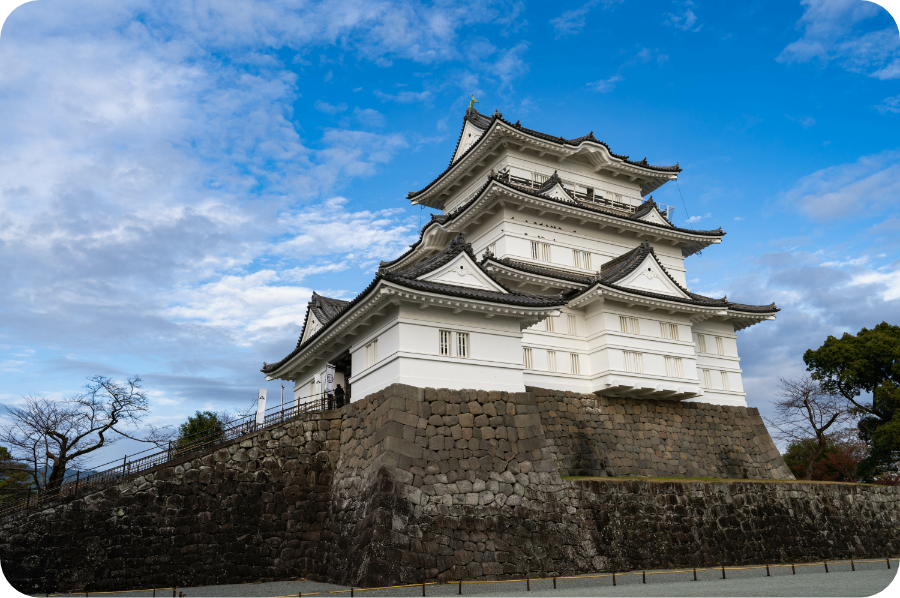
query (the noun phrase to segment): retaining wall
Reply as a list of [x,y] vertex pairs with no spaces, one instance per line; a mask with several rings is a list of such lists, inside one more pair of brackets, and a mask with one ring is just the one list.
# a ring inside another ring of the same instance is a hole
[[[560,471],[592,471],[623,474],[644,471],[681,473],[739,471],[745,476],[774,477],[784,465],[772,457],[754,419],[759,414],[702,406],[673,409],[659,401],[606,400],[536,389],[526,393],[434,390],[395,385],[340,410],[315,413],[256,433],[212,452],[162,466],[101,491],[35,512],[20,512],[0,522],[0,563],[8,580],[23,592],[39,593],[76,589],[101,590],[243,582],[301,577],[364,586],[431,580],[494,579],[510,576],[580,573],[613,569],[891,555],[898,553],[900,492],[895,488],[774,482],[696,483],[631,481],[567,482]],[[703,438],[703,426],[716,424],[729,433]],[[669,469],[681,461],[686,472]]]

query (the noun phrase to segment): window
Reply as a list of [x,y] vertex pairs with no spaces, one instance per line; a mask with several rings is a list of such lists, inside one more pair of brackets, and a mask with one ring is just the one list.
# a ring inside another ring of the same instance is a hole
[[580,363],[578,354],[573,353],[570,355],[571,361],[571,374],[580,374]]
[[487,251],[491,253],[492,255],[496,255],[496,242],[491,244],[487,247]]
[[533,369],[533,350],[530,348],[523,348],[523,360],[525,369]]
[[440,336],[440,355],[445,356],[451,356],[451,331],[441,330],[439,334]]
[[724,391],[725,389],[726,391],[730,390],[729,380],[728,373],[724,371],[721,372],[722,386]]
[[573,250],[573,262],[575,267],[580,268],[587,269],[591,269],[591,254],[587,252],[577,250]]
[[551,250],[549,244],[543,243],[542,246],[542,257],[543,261],[550,262],[551,260]]
[[711,381],[710,370],[704,369],[700,371],[702,375],[701,380],[701,387],[707,389],[711,389]]
[[665,357],[666,374],[668,377],[683,378],[683,363],[682,358],[674,357],[669,357]]
[[666,323],[660,322],[661,332],[661,336],[665,339],[678,340],[678,325]]
[[541,259],[540,255],[540,246],[541,244],[535,241],[531,241],[531,258],[537,260]]
[[643,373],[643,366],[642,355],[641,353],[625,351],[624,353],[625,369],[627,372],[638,373]]
[[569,335],[577,335],[576,316],[569,314],[567,317],[567,331]]
[[367,368],[373,366],[377,361],[377,338],[370,343],[365,346],[365,367]]
[[705,353],[707,352],[705,336],[702,334],[698,334],[698,338],[699,350],[700,353]]
[[309,383],[309,388],[308,397],[312,397],[316,396],[316,392],[315,381],[313,378]]
[[556,355],[556,351],[547,351],[548,365],[548,372],[557,372]]
[[469,333],[457,333],[457,356],[460,357],[465,358],[469,357]]
[[554,324],[553,322],[554,318],[552,317],[547,317],[544,322],[545,322],[545,330],[548,332],[554,332]]
[[640,334],[638,318],[619,316],[620,326],[621,332],[632,334]]
[[716,339],[716,347],[718,355],[724,355],[723,337],[715,337]]

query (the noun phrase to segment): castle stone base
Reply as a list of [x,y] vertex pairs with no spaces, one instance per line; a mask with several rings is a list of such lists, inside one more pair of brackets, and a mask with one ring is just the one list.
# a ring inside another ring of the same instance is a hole
[[[340,410],[311,414],[236,440],[204,455],[189,456],[89,495],[38,511],[17,513],[0,522],[0,563],[8,580],[24,593],[43,593],[64,590],[106,590],[236,583],[304,577],[361,587],[412,582],[575,574],[608,570],[895,555],[900,547],[900,489],[842,484],[808,484],[774,480],[791,478],[755,409],[598,397],[534,389],[524,393],[434,390],[395,385]],[[746,478],[739,482],[564,481],[562,475],[636,475]]]

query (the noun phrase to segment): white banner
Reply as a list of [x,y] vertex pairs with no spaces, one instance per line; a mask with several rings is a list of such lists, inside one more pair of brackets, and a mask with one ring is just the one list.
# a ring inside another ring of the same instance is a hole
[[326,395],[332,395],[334,390],[334,382],[335,366],[331,364],[326,364],[325,379],[325,387],[324,391]]
[[258,396],[258,402],[256,414],[256,422],[259,426],[264,423],[264,415],[266,407],[266,395],[267,391],[264,389],[259,389]]

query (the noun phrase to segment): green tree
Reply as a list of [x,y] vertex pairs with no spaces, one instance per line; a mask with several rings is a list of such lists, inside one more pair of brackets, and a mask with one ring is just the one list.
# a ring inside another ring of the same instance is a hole
[[[840,394],[852,405],[854,415],[860,417],[858,428],[860,438],[869,444],[870,455],[860,463],[860,473],[865,481],[871,481],[884,474],[897,471],[900,460],[900,327],[881,322],[871,330],[864,328],[856,335],[846,333],[839,339],[831,335],[817,350],[808,350],[804,355],[804,360],[813,378],[821,382],[824,389]],[[863,392],[872,396],[871,402],[862,397]]]
[[28,489],[32,483],[32,477],[27,465],[14,459],[6,447],[0,446],[0,502],[24,498],[24,491]]
[[176,447],[179,452],[188,451],[198,447],[218,443],[224,436],[224,418],[222,414],[211,411],[197,411],[194,416],[189,416],[186,422],[179,426],[176,442]]

